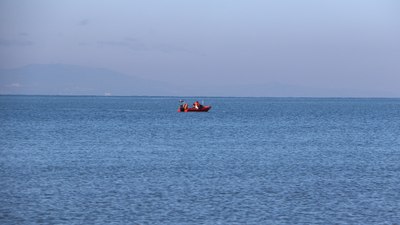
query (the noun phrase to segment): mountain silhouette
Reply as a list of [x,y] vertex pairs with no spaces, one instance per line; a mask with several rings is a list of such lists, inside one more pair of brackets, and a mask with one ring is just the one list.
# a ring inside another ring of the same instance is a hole
[[49,95],[174,95],[175,86],[157,81],[148,80],[120,73],[106,69],[82,67],[84,66],[57,64],[37,64],[35,65],[30,65],[14,69],[0,70],[0,94],[26,94]]
[[127,96],[216,96],[227,97],[225,96],[256,97],[380,97],[395,96],[394,93],[370,90],[358,90],[346,89],[297,86],[279,83],[261,83],[237,85],[214,85],[211,80],[209,85],[199,86],[194,85],[195,81],[185,85],[178,85],[147,79],[140,78],[113,71],[108,69],[94,68],[74,65],[58,64],[35,64],[12,69],[0,69],[0,94],[31,95],[104,95]]

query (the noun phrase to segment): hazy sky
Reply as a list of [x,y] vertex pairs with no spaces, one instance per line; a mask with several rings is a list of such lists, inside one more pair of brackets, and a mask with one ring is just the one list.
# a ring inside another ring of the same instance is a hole
[[400,96],[400,0],[280,0],[273,1],[263,0],[179,0],[146,0],[140,1],[124,0],[68,0],[64,1],[50,0],[0,0],[0,68],[10,68],[31,64],[63,63],[106,68],[125,73],[130,75],[181,84],[195,83],[204,84],[248,84],[277,83],[324,88],[348,88],[366,90],[388,91]]

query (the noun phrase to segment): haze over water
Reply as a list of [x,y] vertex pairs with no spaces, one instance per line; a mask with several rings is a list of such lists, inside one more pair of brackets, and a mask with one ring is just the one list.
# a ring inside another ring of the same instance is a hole
[[399,223],[400,201],[400,99],[235,98],[204,98],[205,103],[214,106],[209,113],[176,113],[179,98],[159,97],[43,97],[36,96],[0,96],[0,224],[392,224]]
[[[396,0],[337,0],[333,1],[301,0],[270,1],[258,0],[247,1],[211,0],[194,1],[176,0],[133,1],[125,0],[104,1],[88,0],[84,1],[74,0],[65,1],[39,0],[1,0],[0,8],[0,93],[4,94],[93,95],[93,89],[101,89],[107,84],[112,89],[115,82],[101,79],[102,73],[95,68],[101,68],[134,77],[176,85],[181,93],[163,94],[146,86],[137,88],[133,83],[131,91],[127,94],[126,82],[118,85],[120,89],[103,91],[118,95],[217,96],[288,97],[400,97],[400,2]],[[51,73],[61,84],[50,79],[40,79],[34,76],[48,71],[19,71],[24,68],[49,67],[60,64],[93,69],[90,74],[100,78],[89,80],[84,76],[61,75],[66,72],[61,68]],[[17,70],[17,75],[25,75],[23,80],[9,80],[4,78],[8,73],[2,69]],[[261,89],[266,91],[243,91],[242,85],[251,89]],[[114,74],[115,80],[119,79],[118,74]],[[73,81],[73,86],[65,86]]]

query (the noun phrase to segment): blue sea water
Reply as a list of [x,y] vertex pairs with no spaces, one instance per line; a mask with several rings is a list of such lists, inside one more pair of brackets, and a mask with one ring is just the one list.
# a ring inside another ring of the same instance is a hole
[[214,107],[207,113],[176,113],[179,98],[169,97],[74,97],[0,96],[0,224],[400,224],[400,99],[231,98],[201,98]]

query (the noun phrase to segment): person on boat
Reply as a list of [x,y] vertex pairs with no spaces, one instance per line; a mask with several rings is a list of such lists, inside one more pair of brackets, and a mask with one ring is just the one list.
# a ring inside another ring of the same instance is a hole
[[179,111],[183,112],[184,111],[188,108],[188,104],[183,100],[179,100],[180,104],[179,107]]
[[200,103],[197,101],[193,103],[194,108],[199,109],[200,107]]
[[179,111],[182,112],[184,111],[184,104],[181,104],[179,107]]
[[197,100],[194,104],[195,108],[198,109],[202,109],[203,108],[203,104],[202,106]]

